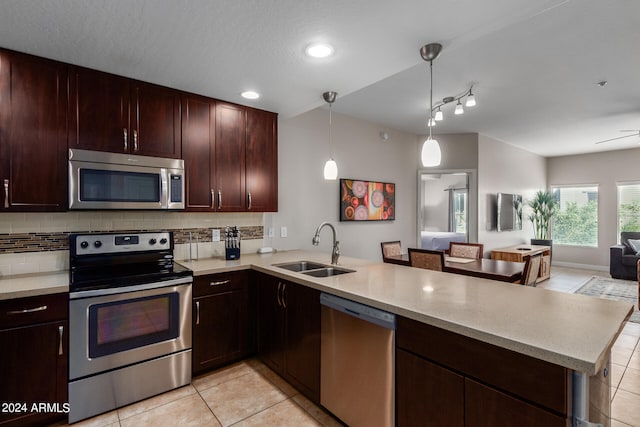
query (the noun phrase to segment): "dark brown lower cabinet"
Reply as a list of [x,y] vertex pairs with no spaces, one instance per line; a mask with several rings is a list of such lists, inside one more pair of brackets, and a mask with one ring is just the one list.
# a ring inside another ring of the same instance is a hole
[[402,426],[464,427],[464,377],[401,349],[396,351],[397,395],[397,425]]
[[258,351],[263,362],[314,402],[319,404],[320,381],[320,292],[311,288],[286,281],[264,274],[256,273],[256,284],[258,299]]
[[68,365],[68,293],[0,301],[0,426],[19,426],[44,425],[66,416]]
[[228,363],[248,356],[253,350],[253,323],[252,294],[248,271],[237,271],[233,272],[195,277],[193,287],[193,298],[192,335],[192,372],[197,373],[222,366]]
[[570,405],[569,401],[571,387],[569,371],[565,368],[470,338],[399,316],[397,332],[397,426],[458,426],[477,427],[510,426],[525,427],[529,426],[566,427],[571,425]]
[[524,427],[530,427],[549,426],[566,427],[567,423],[566,418],[560,416],[544,410],[501,392],[492,388],[469,379],[465,379],[465,410],[466,426],[473,427],[513,426]]

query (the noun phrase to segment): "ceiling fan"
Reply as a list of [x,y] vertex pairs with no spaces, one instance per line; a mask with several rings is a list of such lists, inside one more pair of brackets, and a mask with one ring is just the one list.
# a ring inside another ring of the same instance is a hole
[[595,144],[599,144],[607,142],[625,138],[632,137],[640,137],[640,130],[622,130],[619,132],[634,132],[631,134],[622,136],[614,138],[603,140],[596,142],[595,143]]

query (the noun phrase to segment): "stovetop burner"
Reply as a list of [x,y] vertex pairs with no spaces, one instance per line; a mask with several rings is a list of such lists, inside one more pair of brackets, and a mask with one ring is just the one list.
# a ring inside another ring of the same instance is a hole
[[172,232],[158,232],[83,234],[70,234],[70,292],[121,287],[142,284],[166,281],[182,277],[192,276],[192,272],[186,268],[174,263],[173,254],[174,245]]

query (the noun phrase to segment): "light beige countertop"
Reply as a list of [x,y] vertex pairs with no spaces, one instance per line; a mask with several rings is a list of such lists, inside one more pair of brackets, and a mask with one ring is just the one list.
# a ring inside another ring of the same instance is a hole
[[418,321],[591,375],[605,366],[611,347],[624,326],[624,321],[630,314],[633,306],[627,303],[524,286],[466,276],[344,257],[340,258],[339,265],[357,272],[324,278],[316,278],[300,273],[293,272],[271,265],[290,261],[307,260],[330,264],[330,254],[301,251],[289,251],[262,255],[244,253],[238,261],[211,259],[180,263],[193,270],[196,276],[240,269],[251,268],[323,291],[398,314]]
[[[586,296],[515,285],[496,281],[352,258],[342,256],[338,265],[352,269],[356,272],[324,278],[316,278],[272,265],[292,261],[306,260],[329,264],[331,256],[327,253],[300,251],[287,251],[268,254],[243,254],[239,260],[231,261],[215,258],[179,263],[193,270],[196,276],[246,269],[253,269],[339,296],[395,313],[424,323],[591,375],[604,367],[612,345],[624,326],[624,322],[633,308],[631,304]],[[0,300],[68,291],[68,271],[55,273],[4,278],[0,279]]]
[[0,300],[19,298],[25,297],[67,292],[69,291],[69,272],[66,271],[48,273],[19,275],[0,278]]

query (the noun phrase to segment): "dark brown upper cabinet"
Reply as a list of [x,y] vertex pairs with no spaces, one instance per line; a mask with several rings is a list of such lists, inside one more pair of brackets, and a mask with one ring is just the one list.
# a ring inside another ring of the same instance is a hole
[[182,128],[183,156],[187,176],[186,181],[186,209],[192,211],[238,212],[243,211],[277,211],[277,118],[276,114],[211,99],[195,95],[183,95],[182,100],[183,109]]
[[2,201],[0,211],[23,211],[27,212],[62,211],[67,207],[67,64],[0,49],[0,182],[2,186]]
[[69,148],[74,148],[172,158],[181,158],[181,143],[180,126],[181,114],[180,91],[80,67],[71,67],[70,77],[69,128]]
[[185,95],[182,100],[184,111],[182,123],[183,151],[186,174],[186,210],[198,211],[236,212],[245,210],[244,195],[245,185],[244,166],[244,122],[245,113],[242,107],[215,101],[211,99],[194,95]]
[[276,212],[278,208],[278,159],[277,136],[277,114],[247,107],[246,130],[245,173],[246,177],[247,210],[261,212]]

